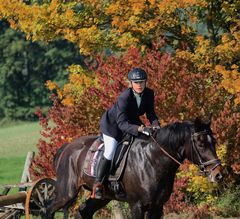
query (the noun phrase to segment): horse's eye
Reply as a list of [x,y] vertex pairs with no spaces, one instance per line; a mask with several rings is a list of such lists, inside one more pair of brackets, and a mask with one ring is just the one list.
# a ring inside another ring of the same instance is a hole
[[208,143],[208,141],[206,137],[204,136],[198,136],[196,139],[196,145],[201,148],[205,147],[206,143]]

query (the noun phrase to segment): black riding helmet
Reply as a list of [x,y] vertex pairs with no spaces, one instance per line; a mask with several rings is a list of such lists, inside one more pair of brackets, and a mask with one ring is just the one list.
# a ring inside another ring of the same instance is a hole
[[147,75],[145,71],[143,69],[139,68],[135,68],[131,70],[128,74],[128,80],[131,81],[135,82],[139,81],[143,81],[147,80]]

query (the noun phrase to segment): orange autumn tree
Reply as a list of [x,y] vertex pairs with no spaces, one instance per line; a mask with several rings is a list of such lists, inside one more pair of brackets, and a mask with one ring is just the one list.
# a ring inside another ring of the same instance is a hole
[[10,23],[12,27],[25,32],[28,39],[48,41],[64,38],[79,45],[82,54],[93,55],[104,50],[121,51],[125,50],[131,46],[139,46],[143,50],[152,46],[151,42],[159,40],[160,36],[165,38],[169,49],[176,51],[178,55],[187,59],[191,59],[198,68],[212,75],[215,79],[222,81],[221,86],[234,96],[235,100],[235,104],[239,104],[240,100],[239,93],[239,52],[240,48],[239,31],[240,20],[238,15],[238,11],[240,4],[238,0],[221,0],[217,1],[211,0],[141,0],[137,1],[131,0],[124,1],[118,0],[114,1],[92,0],[72,0],[68,1],[58,0],[44,0],[40,1],[32,0],[27,0],[23,1],[13,0],[6,1],[0,0],[0,18],[6,18]]

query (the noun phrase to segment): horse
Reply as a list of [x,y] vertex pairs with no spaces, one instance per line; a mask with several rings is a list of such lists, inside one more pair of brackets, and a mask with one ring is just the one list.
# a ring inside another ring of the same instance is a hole
[[[193,121],[186,121],[170,123],[155,132],[154,137],[149,137],[141,134],[135,138],[129,150],[125,168],[121,180],[123,186],[125,191],[125,197],[120,197],[116,196],[109,186],[105,186],[105,190],[104,199],[94,199],[90,197],[78,208],[78,214],[84,219],[91,219],[96,211],[102,208],[112,200],[127,202],[129,205],[132,219],[143,219],[146,213],[148,219],[159,219],[163,214],[163,206],[168,200],[173,190],[174,180],[177,171],[181,163],[186,159],[198,166],[201,172],[213,182],[219,182],[223,179],[222,172],[221,163],[217,156],[215,146],[216,142],[211,129],[211,119],[205,122],[197,118]],[[74,201],[78,196],[79,191],[84,188],[91,191],[94,183],[94,178],[84,175],[83,170],[84,159],[90,146],[96,140],[97,136],[85,136],[77,139],[70,143],[64,144],[57,152],[55,156],[54,163],[56,174],[56,195],[54,199],[46,208],[43,218],[53,218],[55,212],[61,208],[71,206]]]

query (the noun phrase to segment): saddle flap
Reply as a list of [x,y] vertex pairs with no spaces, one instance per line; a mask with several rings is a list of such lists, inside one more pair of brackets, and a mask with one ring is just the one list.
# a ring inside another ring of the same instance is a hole
[[[117,180],[121,177],[125,164],[127,158],[127,154],[131,144],[133,140],[133,137],[130,138],[130,140],[128,136],[128,139],[124,138],[124,140],[119,143],[115,152],[114,157],[111,163],[110,174],[109,179],[110,181]],[[83,169],[85,174],[92,177],[96,177],[97,166],[99,162],[99,161],[103,155],[104,151],[104,145],[103,141],[101,137],[100,137],[95,140],[90,148],[87,153],[84,163],[84,167]]]
[[98,137],[93,143],[89,149],[86,156],[83,167],[83,170],[86,175],[94,177],[96,176],[97,164],[98,164],[100,159],[99,159],[103,154],[104,150],[104,146],[103,141],[101,137]]

